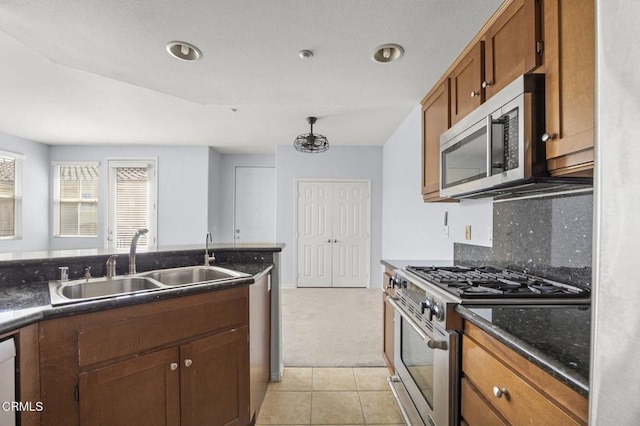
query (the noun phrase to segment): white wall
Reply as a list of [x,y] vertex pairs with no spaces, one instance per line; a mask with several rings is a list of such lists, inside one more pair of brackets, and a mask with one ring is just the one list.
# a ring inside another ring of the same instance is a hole
[[48,248],[49,232],[49,223],[48,216],[43,214],[49,207],[49,146],[7,134],[0,133],[0,150],[21,154],[25,156],[23,164],[22,239],[16,240],[0,240],[0,252],[32,250],[41,250]]
[[640,64],[640,29],[636,20],[640,14],[640,2],[625,0],[596,1],[596,160],[596,171],[594,203],[595,222],[594,231],[594,286],[592,296],[592,358],[590,372],[590,425],[637,425],[640,417],[640,405],[638,401],[640,377],[640,364],[637,360],[640,352],[640,314],[638,308],[640,289],[637,276],[640,206],[640,182],[638,167],[640,163],[640,145],[638,139],[640,132],[640,80],[637,75]]
[[220,227],[222,204],[222,186],[221,179],[222,157],[215,149],[209,147],[208,181],[208,221],[207,232],[211,232],[214,239],[214,241],[219,241],[217,234]]
[[[492,225],[492,200],[464,200],[459,203],[424,203],[421,194],[422,166],[421,108],[418,104],[383,146],[383,195],[384,203],[382,209],[382,257],[386,259],[420,259],[447,260],[453,258],[453,242],[464,242],[476,245],[490,246],[489,230]],[[448,211],[449,235],[443,233],[444,211]],[[465,241],[465,225],[472,225],[471,240]]]
[[[209,224],[208,184],[209,180],[209,147],[135,146],[51,146],[50,151],[50,161],[100,161],[100,183],[99,236],[95,238],[68,238],[50,237],[50,249],[82,248],[89,247],[104,247],[105,220],[103,207],[107,196],[107,169],[106,158],[157,158],[158,181],[158,245],[164,246],[203,243]],[[45,168],[50,174],[50,166]]]
[[241,155],[225,154],[221,156],[220,173],[220,204],[219,209],[220,221],[220,226],[216,233],[215,240],[219,242],[234,242],[234,208],[235,166],[275,166],[275,155]]
[[290,287],[294,286],[295,222],[296,201],[295,190],[295,178],[362,178],[371,180],[371,269],[371,286],[376,287],[380,285],[379,263],[381,258],[381,247],[382,203],[382,148],[378,146],[363,146],[359,147],[333,146],[325,153],[317,154],[307,154],[296,151],[292,145],[282,145],[277,147],[276,156],[276,194],[277,200],[276,241],[285,243],[287,247],[282,251],[281,266],[283,287]]

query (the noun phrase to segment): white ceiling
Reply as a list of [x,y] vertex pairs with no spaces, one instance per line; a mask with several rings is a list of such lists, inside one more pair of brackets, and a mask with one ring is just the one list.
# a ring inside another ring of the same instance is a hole
[[[0,0],[0,131],[49,144],[157,144],[214,146],[221,153],[271,153],[276,145],[291,144],[297,134],[308,132],[307,115],[320,117],[313,130],[326,136],[332,145],[382,145],[503,0],[181,0],[50,0]],[[189,41],[202,49],[203,59],[190,64],[167,55],[164,45],[173,40]],[[396,42],[405,48],[404,58],[386,65],[373,62],[370,57],[377,45]],[[301,60],[296,53],[304,48],[315,52],[311,60]]]

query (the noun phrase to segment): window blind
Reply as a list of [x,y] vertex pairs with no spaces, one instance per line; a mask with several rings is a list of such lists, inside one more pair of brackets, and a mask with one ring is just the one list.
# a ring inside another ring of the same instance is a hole
[[15,159],[8,157],[0,156],[0,237],[10,237],[15,235],[16,192],[15,163]]
[[[116,170],[115,193],[115,210],[116,248],[127,248],[137,229],[144,228],[149,228],[149,171],[147,167],[118,167]],[[138,242],[138,248],[148,248],[148,240],[147,235],[142,235]]]
[[97,236],[98,228],[98,165],[66,165],[56,167],[56,175],[58,191],[57,202],[59,220],[57,236]]

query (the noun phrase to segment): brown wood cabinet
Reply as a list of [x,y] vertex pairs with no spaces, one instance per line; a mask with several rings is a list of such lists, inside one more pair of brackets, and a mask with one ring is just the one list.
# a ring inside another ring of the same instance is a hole
[[595,46],[594,1],[586,0],[560,0],[543,2],[545,48],[544,57],[544,65],[546,97],[546,133],[552,138],[546,144],[547,165],[552,175],[592,176],[593,172],[594,146],[594,66]]
[[485,76],[484,69],[485,56],[484,51],[484,42],[478,41],[475,45],[466,55],[459,60],[456,66],[449,75],[450,88],[451,92],[450,113],[451,126],[456,123],[469,113],[478,107],[484,100],[484,91],[481,86]]
[[541,64],[541,56],[542,50],[539,0],[513,0],[504,10],[484,34],[484,79],[481,86],[485,89],[486,100],[491,97],[518,77],[531,71]]
[[391,269],[385,268],[383,275],[383,290],[382,294],[383,310],[383,356],[388,368],[392,374],[395,374],[394,359],[394,318],[395,312],[393,306],[386,301],[387,296],[393,296],[394,290],[388,286],[393,273]]
[[43,424],[96,424],[243,425],[250,423],[249,378],[248,285],[233,288],[150,303],[40,322],[40,360],[41,398],[46,408],[42,415]]
[[440,197],[440,135],[450,127],[449,92],[449,81],[445,80],[422,101],[422,114],[423,168],[422,193],[424,201],[453,201],[450,199]]
[[469,426],[491,424],[542,424],[565,425],[586,425],[588,417],[588,403],[587,399],[539,368],[474,325],[466,321],[462,345],[462,366],[463,376],[461,394],[461,411],[465,421]]
[[270,274],[264,276],[251,285],[249,290],[250,306],[249,324],[250,346],[250,410],[252,419],[257,418],[259,408],[265,396],[270,378],[270,357],[271,301]]

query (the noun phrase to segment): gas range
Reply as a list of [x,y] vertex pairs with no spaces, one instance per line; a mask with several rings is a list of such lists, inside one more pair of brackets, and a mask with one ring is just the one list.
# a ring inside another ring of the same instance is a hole
[[458,316],[452,314],[458,304],[474,305],[505,304],[533,305],[590,304],[590,292],[588,288],[566,284],[515,271],[490,267],[438,266],[408,266],[395,270],[389,285],[397,289],[395,299],[411,313],[420,324],[431,327],[435,324],[448,330],[459,329],[461,325]]
[[515,271],[487,266],[483,267],[465,267],[459,266],[443,267],[406,266],[405,271],[445,291],[458,299],[460,303],[484,304],[505,302],[512,303],[542,304],[547,303],[590,303],[590,292],[588,288],[562,283]]

